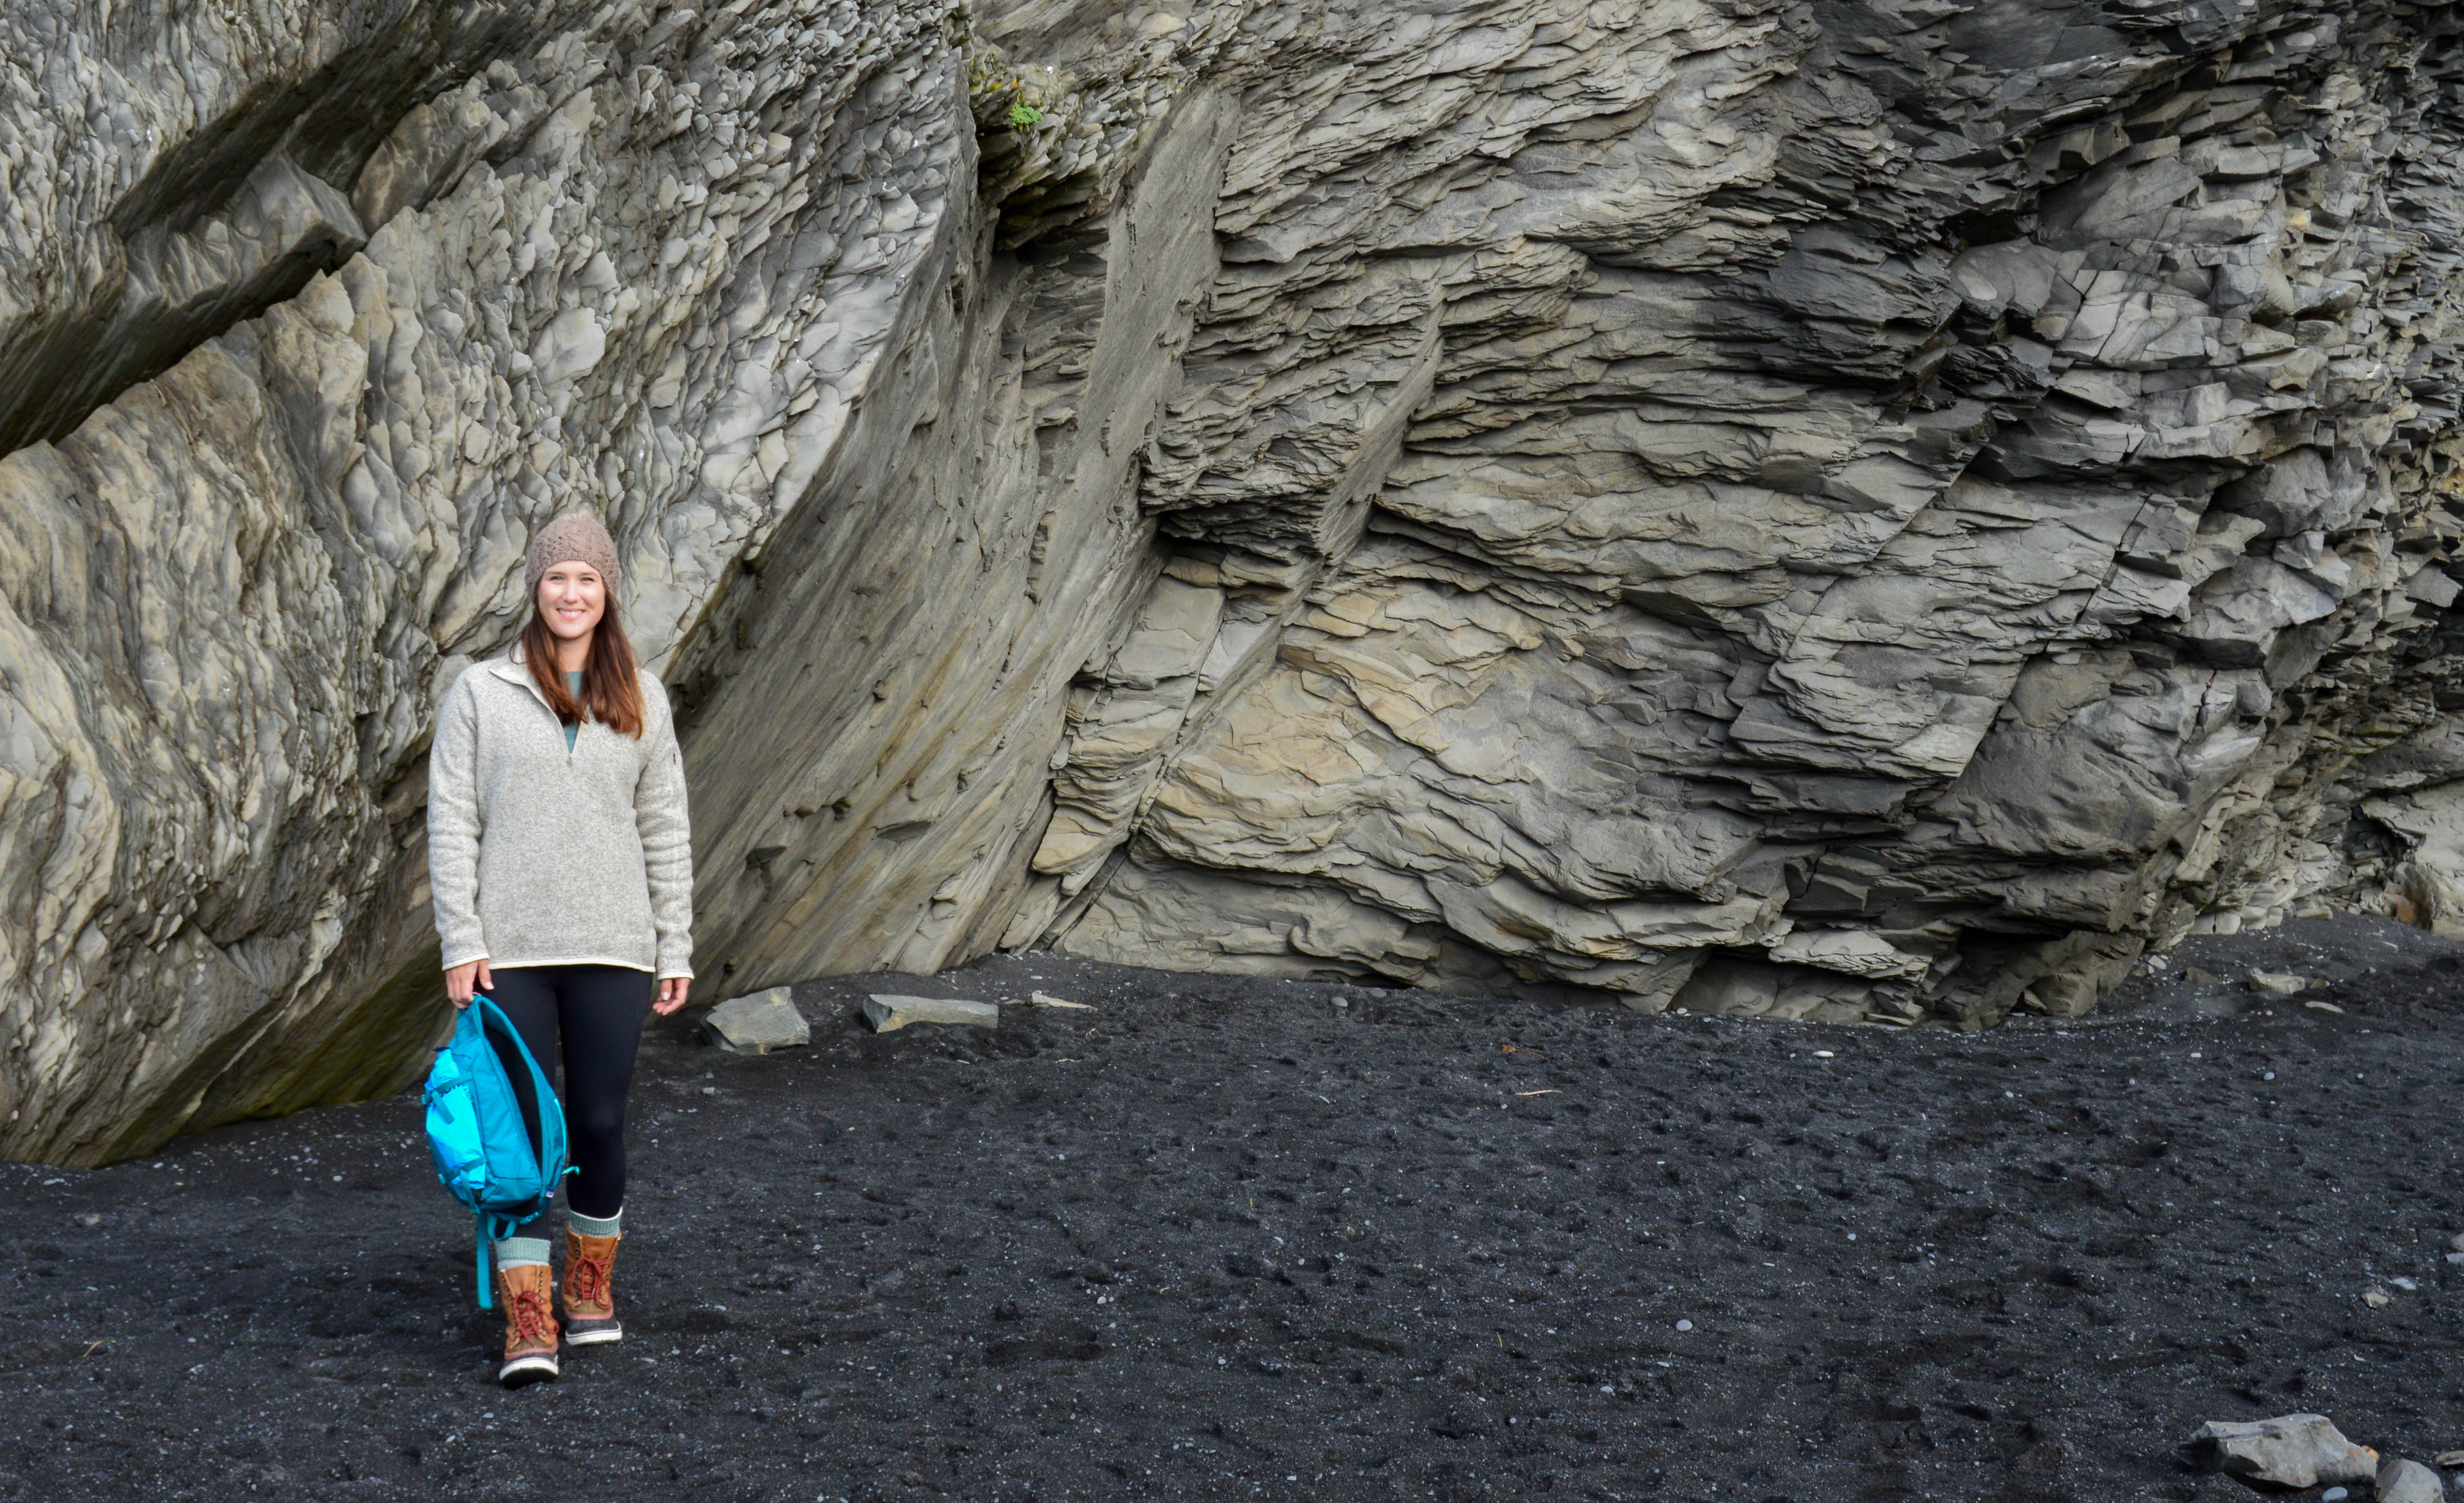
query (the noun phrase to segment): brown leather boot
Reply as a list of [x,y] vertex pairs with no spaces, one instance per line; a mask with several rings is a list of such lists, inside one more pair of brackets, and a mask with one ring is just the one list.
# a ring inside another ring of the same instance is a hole
[[564,1309],[563,1339],[569,1344],[579,1345],[619,1341],[623,1337],[622,1326],[613,1314],[612,1286],[613,1265],[621,1236],[591,1236],[568,1230],[563,1287]]
[[505,1345],[497,1381],[509,1389],[559,1377],[559,1339],[551,1305],[551,1271],[545,1263],[499,1267],[496,1285],[506,1317]]

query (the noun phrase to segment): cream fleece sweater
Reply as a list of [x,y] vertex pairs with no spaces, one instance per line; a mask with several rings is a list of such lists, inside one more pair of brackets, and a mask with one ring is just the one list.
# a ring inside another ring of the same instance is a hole
[[641,672],[646,725],[638,740],[593,722],[582,724],[569,751],[563,729],[517,656],[474,664],[456,680],[442,707],[429,760],[429,830],[433,907],[446,969],[486,957],[494,968],[599,963],[652,971],[659,978],[691,976],[692,864],[686,788],[667,698],[655,676]]

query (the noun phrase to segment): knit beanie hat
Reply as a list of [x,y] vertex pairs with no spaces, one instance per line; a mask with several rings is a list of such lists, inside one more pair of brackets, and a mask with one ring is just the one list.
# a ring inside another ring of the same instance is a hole
[[540,578],[549,568],[561,562],[577,561],[590,565],[601,574],[612,597],[619,583],[616,548],[609,534],[596,518],[577,512],[554,519],[535,534],[528,551],[526,565],[526,592],[535,599]]

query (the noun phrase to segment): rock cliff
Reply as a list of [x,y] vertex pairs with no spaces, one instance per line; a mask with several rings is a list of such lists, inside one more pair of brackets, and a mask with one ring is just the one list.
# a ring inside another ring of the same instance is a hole
[[238,0],[217,7],[32,0],[0,18],[0,1154],[99,1163],[203,1125],[398,1086],[439,1021],[421,832],[428,719],[453,672],[511,639],[528,534],[562,509],[601,512],[627,552],[628,625],[677,695],[693,789],[704,995],[876,966],[928,970],[1006,946],[1172,967],[1593,989],[1641,1008],[1981,1027],[2019,1007],[2079,1014],[2151,947],[2338,897],[2464,934],[2464,680],[2447,623],[2458,487],[2456,261],[2464,247],[2464,23],[2452,4],[2255,0]]

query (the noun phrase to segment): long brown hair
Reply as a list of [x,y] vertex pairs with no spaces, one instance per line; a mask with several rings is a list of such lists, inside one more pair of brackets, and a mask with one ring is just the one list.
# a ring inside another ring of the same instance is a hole
[[595,629],[583,672],[583,693],[579,703],[568,690],[563,675],[556,669],[556,641],[534,597],[532,615],[520,637],[525,663],[561,724],[582,720],[585,705],[590,718],[623,734],[638,738],[643,733],[645,711],[634,652],[623,628],[612,589],[607,592],[603,615]]

